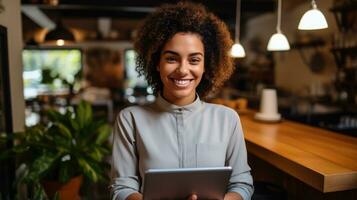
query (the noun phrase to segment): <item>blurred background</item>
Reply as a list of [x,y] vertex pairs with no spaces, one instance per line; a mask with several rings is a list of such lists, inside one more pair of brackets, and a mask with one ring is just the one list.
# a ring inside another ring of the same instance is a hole
[[[1,131],[10,132],[22,131],[25,126],[30,127],[47,120],[45,112],[50,108],[63,112],[69,107],[76,107],[82,99],[91,103],[94,117],[104,119],[111,126],[117,113],[125,106],[153,102],[155,98],[144,77],[139,77],[135,69],[135,53],[133,43],[138,27],[145,17],[152,12],[161,4],[179,2],[175,0],[31,0],[0,0],[0,25],[8,30],[0,32],[0,41],[6,41],[7,45],[1,43],[1,116]],[[326,19],[329,28],[318,30],[298,30],[298,24],[303,14],[311,8],[311,0],[287,0],[282,2],[280,28],[287,38],[290,46],[289,50],[268,51],[267,47],[270,36],[276,32],[278,0],[202,0],[195,1],[203,4],[227,24],[232,36],[242,44],[245,50],[245,57],[234,58],[236,69],[232,77],[220,92],[212,96],[207,100],[235,107],[243,115],[247,109],[258,109],[261,92],[264,88],[275,88],[278,95],[278,108],[284,119],[288,119],[351,136],[357,136],[357,40],[356,36],[357,28],[357,0],[333,0],[315,1]],[[104,184],[93,197],[84,195],[83,199],[108,199]],[[238,1],[241,11],[236,10]]]

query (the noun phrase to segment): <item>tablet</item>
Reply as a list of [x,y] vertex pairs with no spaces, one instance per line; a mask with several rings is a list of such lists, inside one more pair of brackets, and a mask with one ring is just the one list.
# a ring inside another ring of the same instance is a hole
[[168,169],[150,169],[145,172],[143,199],[146,200],[169,199],[187,199],[192,194],[196,194],[199,199],[223,199],[227,189],[232,170],[232,167],[216,167],[212,168],[190,168]]

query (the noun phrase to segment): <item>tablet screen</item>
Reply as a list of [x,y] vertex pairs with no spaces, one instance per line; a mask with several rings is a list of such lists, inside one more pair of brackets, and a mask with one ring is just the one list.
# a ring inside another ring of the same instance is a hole
[[195,194],[197,195],[199,199],[223,199],[226,192],[232,170],[231,167],[216,167],[212,168],[190,168],[168,169],[150,169],[145,172],[144,187],[143,196],[144,200],[165,199],[187,199],[190,195]]

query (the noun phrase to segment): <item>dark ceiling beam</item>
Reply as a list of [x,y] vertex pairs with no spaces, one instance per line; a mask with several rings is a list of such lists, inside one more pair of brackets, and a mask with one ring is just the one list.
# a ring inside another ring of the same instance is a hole
[[95,12],[92,10],[77,10],[73,9],[69,10],[48,10],[42,9],[43,11],[47,15],[51,18],[58,18],[67,19],[72,18],[77,19],[94,18],[105,17],[109,17],[113,19],[141,19],[148,15],[148,13],[146,12],[135,12],[123,11],[103,10],[96,10]]
[[[164,3],[174,3],[179,0],[59,0],[60,4],[56,6],[41,3],[43,0],[22,0],[22,6],[27,6],[29,5],[37,7],[50,18],[55,21],[62,19],[83,19],[90,18],[94,19],[102,17],[107,17],[113,20],[118,19],[127,19],[140,20],[146,17],[150,13],[154,11],[156,7]],[[213,12],[229,25],[230,28],[234,28],[235,20],[235,16],[236,0],[192,0],[192,1],[204,4],[209,10]],[[241,24],[244,25],[245,21],[255,16],[268,12],[274,12],[276,9],[275,4],[275,0],[242,0],[241,11]]]
[[[157,7],[147,7],[143,6],[137,7],[127,6],[123,7],[115,6],[108,6],[100,5],[102,6],[86,5],[73,5],[65,4],[67,5],[53,6],[43,5],[38,7],[43,11],[48,14],[52,13],[56,13],[62,17],[67,18],[92,18],[101,17],[124,18],[132,18],[136,19],[145,17],[149,13],[153,12]],[[213,12],[223,19],[235,19],[235,4],[230,3],[215,5],[217,4],[210,4],[207,1],[206,7]],[[242,5],[242,15],[245,15],[247,13],[258,13],[273,12],[275,8],[274,4],[270,3],[259,3],[259,7],[253,2],[247,2]]]
[[[136,7],[138,6],[155,7],[164,3],[174,3],[179,1],[177,0],[60,0],[58,6],[65,5],[72,5],[93,6],[108,6],[115,7],[128,6],[132,6]],[[41,1],[25,0],[21,0],[22,5],[29,4],[34,4],[40,6],[49,6],[49,4],[44,3]]]
[[[179,0],[60,0],[60,4],[56,6],[52,6],[47,4],[39,3],[29,3],[34,1],[32,0],[22,0],[22,5],[36,5],[40,8],[46,10],[115,10],[119,11],[124,10],[129,10],[132,12],[152,12],[158,6],[165,3],[174,3]],[[274,0],[242,0],[242,12],[269,12],[274,10],[275,5]],[[218,13],[235,12],[236,0],[192,0],[193,2],[197,2],[206,5],[209,9]]]
[[[53,6],[41,4],[39,5],[34,5],[43,10],[59,10],[57,11],[66,10],[87,10],[94,11],[98,10],[109,11],[121,11],[140,12],[153,12],[155,9],[155,7],[145,6],[121,6],[115,5],[117,6],[105,5],[90,5],[70,4],[62,4],[57,6]],[[22,5],[22,6],[26,6],[27,4],[26,5]]]

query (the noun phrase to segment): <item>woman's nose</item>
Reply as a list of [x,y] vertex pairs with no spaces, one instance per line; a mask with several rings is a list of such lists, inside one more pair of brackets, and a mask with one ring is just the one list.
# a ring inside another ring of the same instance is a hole
[[176,67],[176,72],[181,74],[185,74],[188,73],[189,69],[189,63],[188,63],[184,61],[183,60],[177,68]]

